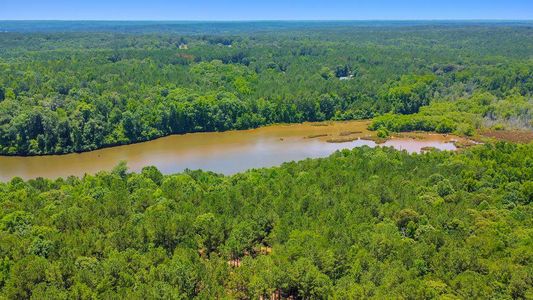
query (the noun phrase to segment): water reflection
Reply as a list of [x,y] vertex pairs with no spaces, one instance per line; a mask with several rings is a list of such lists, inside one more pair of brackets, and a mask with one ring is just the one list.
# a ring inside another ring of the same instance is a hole
[[[327,139],[333,136],[343,136],[348,132],[356,132],[355,137],[365,137],[371,134],[367,130],[368,122],[361,121],[329,123],[326,127],[313,124],[279,125],[252,130],[217,133],[201,133],[171,136],[144,143],[117,147],[79,154],[55,156],[25,157],[0,157],[0,180],[5,181],[17,176],[27,179],[39,177],[54,178],[72,175],[81,176],[86,173],[93,174],[102,170],[111,170],[119,161],[126,160],[131,171],[140,171],[144,166],[153,165],[166,174],[176,173],[187,169],[201,169],[226,174],[232,174],[252,168],[276,166],[284,162],[301,160],[307,158],[326,157],[338,150],[363,146],[376,147],[376,142],[362,139],[341,143],[328,143]],[[440,135],[424,135],[423,139],[393,138],[382,145],[410,152],[419,152],[428,147],[444,150],[456,150],[451,138]],[[320,134],[329,136],[311,138]]]

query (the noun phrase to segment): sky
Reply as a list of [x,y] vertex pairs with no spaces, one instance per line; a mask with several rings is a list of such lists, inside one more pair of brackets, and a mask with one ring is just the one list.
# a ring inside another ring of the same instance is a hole
[[116,0],[0,0],[0,20],[222,20],[389,20],[443,20],[470,19],[479,20],[483,19],[500,20],[533,20],[533,0],[263,0],[259,1],[247,0]]

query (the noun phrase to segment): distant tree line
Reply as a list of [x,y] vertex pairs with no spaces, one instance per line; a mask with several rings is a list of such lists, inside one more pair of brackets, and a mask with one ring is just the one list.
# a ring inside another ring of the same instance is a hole
[[[529,58],[533,43],[528,27],[498,26],[418,27],[350,28],[325,26],[324,28],[296,29],[291,27],[275,32],[242,32],[238,34],[214,34],[207,31],[198,35],[118,33],[0,33],[0,154],[32,155],[88,151],[102,147],[149,140],[169,134],[251,128],[274,123],[371,118],[386,114],[415,115],[432,102],[444,102],[453,107],[457,99],[470,99],[474,94],[490,93],[494,99],[485,104],[488,110],[482,114],[471,112],[493,123],[506,122],[527,126],[530,119],[531,95],[533,88],[533,66]],[[425,115],[412,118],[399,116],[403,125],[397,126],[387,123],[391,130],[420,129],[448,132],[467,125]],[[498,104],[502,100],[524,98],[523,110],[507,115],[511,106]]]

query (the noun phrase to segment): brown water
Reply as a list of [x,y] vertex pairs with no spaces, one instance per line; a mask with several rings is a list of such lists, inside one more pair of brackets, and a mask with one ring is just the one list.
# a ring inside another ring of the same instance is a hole
[[[352,122],[311,123],[270,126],[252,130],[221,132],[223,133],[199,133],[170,136],[143,143],[116,147],[78,154],[30,157],[10,157],[0,156],[0,181],[6,181],[16,176],[28,179],[39,177],[51,178],[64,177],[71,175],[81,176],[86,173],[93,174],[102,170],[110,170],[121,161],[127,161],[130,171],[140,171],[144,166],[153,165],[166,174],[175,173],[188,169],[201,169],[226,174],[232,174],[253,168],[274,166],[289,161],[328,156],[337,150],[348,149],[365,145],[375,147],[376,143],[370,140],[361,139],[372,135],[367,129],[368,121],[350,121]],[[454,150],[453,137],[440,135],[423,135],[423,138],[393,138],[382,145],[412,152],[419,152],[426,147],[432,147],[442,150]],[[326,142],[333,139],[356,139],[352,141],[338,143]]]

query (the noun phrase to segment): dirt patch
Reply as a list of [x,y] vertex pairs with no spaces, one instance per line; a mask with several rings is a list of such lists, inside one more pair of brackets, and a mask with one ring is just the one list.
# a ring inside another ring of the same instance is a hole
[[427,139],[428,133],[429,132],[414,131],[412,132],[407,132],[393,133],[392,135],[395,137],[402,138],[406,138],[420,140]]
[[386,142],[386,141],[390,139],[391,138],[382,138],[374,135],[372,136],[366,136],[360,139],[371,141],[373,141],[377,144],[382,144]]
[[329,135],[327,134],[313,134],[315,135],[310,135],[304,138],[310,139],[322,137],[325,137]]
[[358,137],[352,137],[346,136],[342,137],[338,136],[340,137],[336,137],[326,140],[329,143],[341,143],[350,142],[354,141],[358,139]]
[[463,149],[483,143],[483,141],[477,141],[471,140],[462,139],[454,141],[454,145],[458,148],[456,149]]
[[430,146],[425,146],[427,147],[423,147],[422,146],[421,151],[425,152],[432,151],[438,151],[438,149],[434,147]]
[[329,126],[332,124],[328,122],[317,122],[315,123],[309,123],[310,125],[316,127]]
[[345,131],[343,132],[342,132],[338,135],[343,136],[347,136],[356,134],[360,134],[364,132],[360,131]]
[[491,138],[502,141],[506,141],[518,143],[528,143],[533,141],[533,131],[517,130],[487,130],[489,131],[484,131],[480,133],[482,136]]

